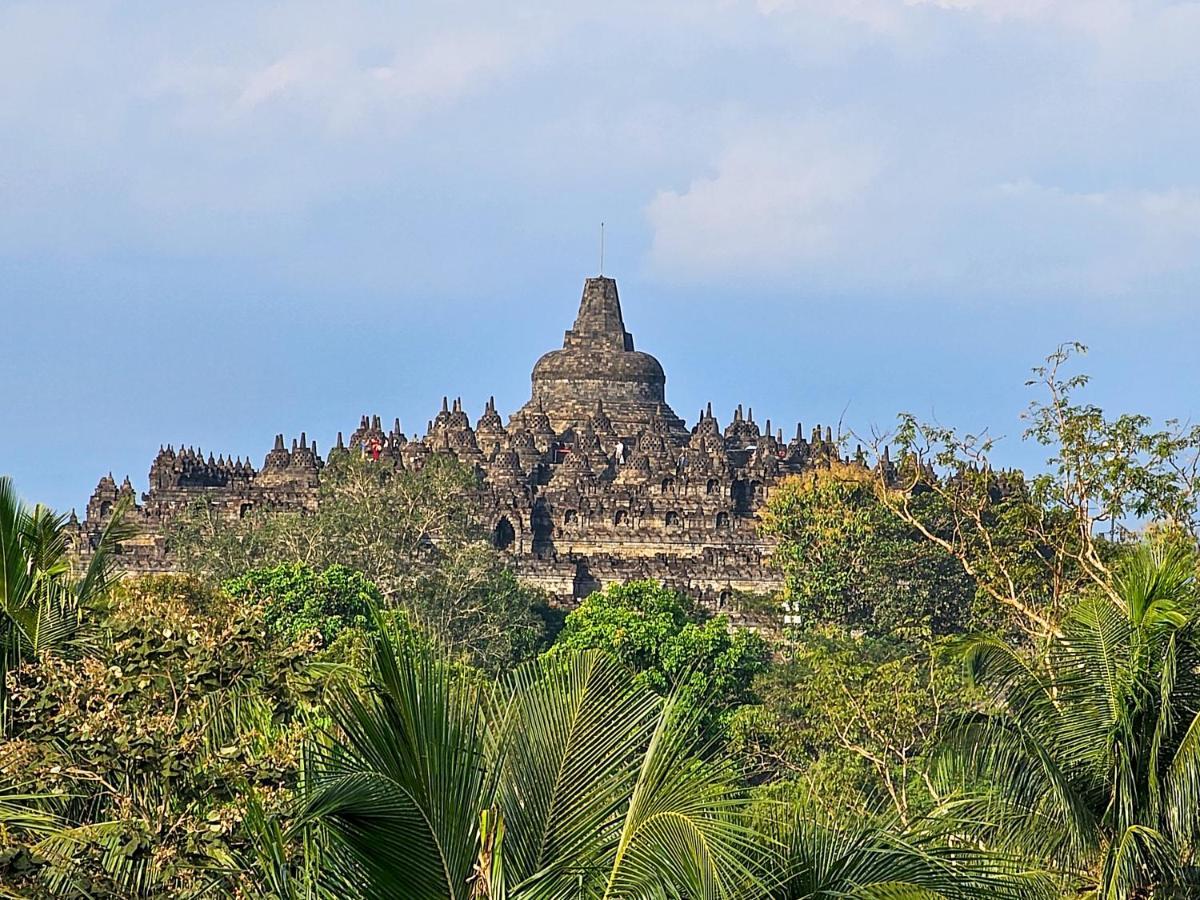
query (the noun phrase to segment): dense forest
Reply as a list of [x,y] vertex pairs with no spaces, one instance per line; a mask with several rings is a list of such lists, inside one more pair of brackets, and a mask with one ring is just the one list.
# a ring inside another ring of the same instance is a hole
[[[473,474],[444,457],[415,472],[386,473],[368,459],[344,459],[326,470],[318,512],[223,521],[199,507],[178,522],[170,544],[186,575],[122,577],[120,545],[130,534],[118,513],[84,570],[72,558],[62,514],[20,501],[11,481],[0,478],[0,896],[86,898],[227,897],[539,900],[543,898],[1161,898],[1200,897],[1200,555],[1200,427],[1105,411],[1086,403],[1087,377],[1070,373],[1081,347],[1065,346],[1034,371],[1023,439],[1045,448],[1046,467],[1034,474],[1000,468],[991,438],[901,416],[891,433],[864,441],[876,457],[791,478],[771,497],[760,526],[777,541],[783,596],[737,598],[736,623],[653,581],[609,586],[565,612],[521,584],[473,521],[467,496]],[[891,476],[878,464],[888,444]]]

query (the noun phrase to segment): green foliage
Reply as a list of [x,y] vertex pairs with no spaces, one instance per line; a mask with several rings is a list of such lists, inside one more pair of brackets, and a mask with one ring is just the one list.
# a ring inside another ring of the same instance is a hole
[[688,598],[653,581],[638,581],[612,586],[588,596],[567,618],[551,653],[595,648],[608,652],[635,671],[639,682],[662,696],[676,692],[684,703],[718,715],[750,700],[753,677],[767,666],[768,650],[761,636],[751,630],[732,630],[724,616],[706,618]]
[[[202,505],[171,536],[175,549],[201,577],[144,577],[113,587],[120,515],[83,574],[72,574],[63,517],[18,503],[9,481],[0,478],[0,634],[7,714],[0,750],[0,896],[126,898],[172,896],[538,900],[588,898],[1078,898],[1160,900],[1200,896],[1200,613],[1196,543],[1200,430],[1105,414],[1072,398],[1087,379],[1059,377],[1074,348],[1063,349],[1035,372],[1049,398],[1030,407],[1028,436],[1051,448],[1050,472],[1032,479],[987,465],[990,439],[902,420],[896,479],[838,464],[775,490],[764,525],[778,541],[793,628],[773,663],[759,634],[704,615],[685,596],[648,581],[607,587],[567,616],[553,648],[532,661],[552,617],[487,544],[471,514],[475,475],[443,455],[417,473],[347,457],[326,468],[320,509],[304,516],[263,513],[233,522]],[[1118,521],[1133,514],[1155,520],[1142,545],[1119,541]]]
[[761,851],[744,817],[745,806],[733,770],[723,761],[704,761],[694,753],[694,725],[678,700],[665,701],[632,680],[627,669],[600,651],[562,652],[527,665],[497,684],[480,684],[430,649],[404,650],[381,634],[376,640],[370,694],[339,693],[330,710],[336,726],[311,780],[306,813],[329,833],[329,877],[343,896],[427,898],[654,897],[759,895]]
[[115,571],[114,551],[121,540],[132,532],[123,521],[125,505],[116,507],[81,577],[75,577],[70,564],[66,518],[40,505],[29,508],[18,499],[10,478],[3,475],[0,479],[0,734],[7,725],[8,673],[26,659],[52,648],[64,653],[82,650],[93,637],[82,620],[82,608],[102,596],[109,586]]
[[958,719],[948,736],[937,773],[944,788],[968,792],[958,808],[975,824],[972,830],[989,845],[1015,848],[1064,872],[1064,890],[1115,899],[1194,896],[1200,885],[1193,862],[1200,829],[1200,642],[1194,544],[1168,543],[1142,546],[1114,570],[1114,596],[1099,591],[1080,600],[1042,651],[1029,652],[986,634],[964,640],[957,650],[971,678],[986,691],[986,702]]
[[336,459],[322,471],[318,509],[304,515],[259,509],[241,520],[222,517],[204,503],[197,506],[173,525],[169,546],[188,570],[218,583],[255,568],[298,560],[318,569],[337,564],[363,573],[387,598],[400,595],[438,567],[445,553],[484,537],[473,517],[471,499],[478,486],[472,471],[445,454],[437,454],[418,470],[399,469],[353,456]]
[[784,600],[788,623],[803,630],[828,625],[861,630],[873,635],[947,633],[959,630],[971,614],[975,586],[952,555],[920,535],[878,500],[873,477],[859,467],[835,464],[829,468],[784,481],[773,493],[763,516],[763,531],[779,540],[775,561],[787,580]]
[[37,861],[22,874],[0,871],[0,880],[17,881],[29,895],[139,897],[197,893],[220,872],[224,861],[245,840],[241,829],[246,791],[254,788],[275,811],[286,808],[298,777],[305,710],[314,709],[321,687],[307,672],[317,648],[312,644],[289,645],[269,638],[257,607],[242,605],[187,578],[160,576],[129,582],[118,589],[101,613],[111,641],[98,654],[71,658],[48,654],[12,674],[12,734],[0,747],[0,777],[6,786],[42,797],[40,808],[61,826],[50,836],[28,828],[9,829],[5,843],[24,852],[12,858]]
[[[1026,413],[1027,428],[1025,436],[1052,450],[1049,473],[1034,480],[1044,504],[1068,511],[1092,526],[1116,528],[1128,516],[1153,519],[1193,533],[1200,524],[1200,497],[1196,491],[1200,481],[1200,425],[1187,425],[1172,419],[1159,429],[1148,416],[1137,414],[1108,415],[1094,404],[1077,402],[1077,396],[1091,381],[1085,373],[1066,377],[1059,370],[1087,348],[1078,343],[1063,344],[1033,371],[1034,379],[1029,382],[1043,385],[1047,399],[1033,402]],[[1085,558],[1083,563],[1097,566],[1098,573],[1106,571],[1101,560]]]
[[700,755],[694,715],[676,694],[664,701],[607,653],[558,649],[497,683],[479,682],[429,647],[403,649],[381,635],[376,639],[369,694],[337,694],[329,709],[335,723],[308,783],[307,814],[328,835],[325,885],[343,897],[484,898],[743,898],[830,900],[837,898],[1050,898],[1044,876],[1024,870],[1020,860],[956,842],[953,822],[927,820],[890,830],[883,824],[846,827],[830,823],[812,803],[786,810],[770,803],[752,807],[729,761]]
[[1026,869],[1021,859],[961,843],[955,820],[944,818],[928,818],[906,825],[888,817],[859,819],[847,823],[832,820],[825,809],[811,799],[799,803],[787,810],[771,809],[764,830],[779,843],[784,880],[770,896],[774,900],[842,900],[846,898],[877,898],[881,900],[1048,900],[1059,897],[1046,873]]
[[311,631],[317,631],[325,644],[329,644],[346,628],[366,629],[370,621],[370,610],[379,604],[381,599],[378,589],[361,574],[339,565],[333,565],[318,572],[298,562],[250,571],[224,583],[224,590],[232,598],[248,604],[262,604],[265,623],[270,633],[291,643]]
[[936,643],[916,647],[894,640],[849,636],[832,631],[804,636],[789,647],[789,659],[759,675],[753,687],[760,702],[738,709],[730,721],[731,749],[750,762],[752,770],[774,785],[766,794],[789,803],[811,796],[830,798],[828,812],[856,822],[875,818],[882,807],[901,822],[908,822],[930,811],[939,799],[929,791],[924,776],[937,731],[948,712],[960,707],[962,702],[953,667],[941,660]]
[[351,456],[335,460],[323,471],[319,509],[304,515],[261,510],[245,519],[229,520],[202,503],[173,526],[170,546],[189,570],[216,584],[238,578],[248,571],[301,562],[317,571],[339,566],[358,572],[379,590],[384,607],[404,608],[415,622],[458,655],[490,671],[499,671],[531,656],[543,644],[547,623],[539,611],[545,598],[516,582],[502,555],[492,549],[474,516],[473,497],[479,486],[471,470],[444,454],[434,454],[420,470],[410,471]]
[[[1067,343],[1051,354],[1029,382],[1043,388],[1043,398],[1033,400],[1024,416],[1028,426],[1023,436],[1048,449],[1048,471],[1028,479],[1020,472],[996,472],[990,460],[996,441],[986,433],[964,433],[903,414],[894,440],[901,450],[900,484],[880,485],[879,496],[898,517],[955,558],[1015,628],[1038,641],[1054,634],[1061,618],[1084,591],[1099,590],[1120,603],[1113,581],[1113,567],[1119,562],[1130,516],[1154,522],[1158,527],[1196,537],[1200,530],[1200,427],[1169,420],[1160,429],[1143,415],[1108,416],[1100,408],[1077,399],[1088,383],[1087,375],[1066,376],[1062,370],[1085,347]],[[930,493],[938,500],[931,506],[925,497]]]
[[402,605],[422,629],[460,658],[489,672],[503,671],[522,661],[530,659],[545,644],[547,628],[552,617],[544,597],[538,592],[520,584],[504,558],[485,543],[475,542],[457,548],[443,557],[439,565],[411,587],[402,599]]

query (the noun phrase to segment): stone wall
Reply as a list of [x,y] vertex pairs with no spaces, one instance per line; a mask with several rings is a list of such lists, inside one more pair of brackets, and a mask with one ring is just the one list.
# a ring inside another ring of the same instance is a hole
[[[769,594],[782,586],[769,561],[775,547],[758,532],[758,513],[781,479],[827,465],[839,455],[829,430],[815,429],[807,440],[799,424],[790,442],[739,406],[723,430],[708,407],[690,428],[666,405],[664,369],[651,355],[634,350],[633,338],[625,329],[615,282],[603,277],[586,281],[574,328],[566,333],[563,348],[544,355],[533,368],[530,400],[504,424],[491,399],[473,427],[460,401],[444,401],[422,437],[407,438],[398,421],[386,432],[379,416],[363,416],[346,447],[340,432],[332,453],[354,453],[398,469],[419,469],[432,454],[450,454],[475,471],[480,482],[475,501],[480,522],[522,579],[568,604],[609,583],[650,577],[689,592],[714,608],[722,608],[740,593]],[[172,521],[195,503],[231,520],[259,509],[307,512],[317,508],[323,459],[303,434],[288,448],[280,434],[258,470],[247,461],[205,455],[193,449],[162,448],[150,467],[149,490],[137,504],[128,478],[119,488],[110,474],[101,480],[87,506],[85,521],[74,524],[76,544],[83,556],[94,545],[118,502],[129,501],[142,534],[126,546],[126,563],[138,571],[171,571],[165,538]]]

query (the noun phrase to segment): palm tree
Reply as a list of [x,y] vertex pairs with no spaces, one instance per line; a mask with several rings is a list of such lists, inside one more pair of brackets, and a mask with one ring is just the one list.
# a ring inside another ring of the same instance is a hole
[[762,838],[748,826],[745,797],[730,764],[705,758],[695,743],[694,713],[635,684],[625,667],[596,650],[530,663],[497,685],[486,685],[430,648],[395,641],[381,630],[375,645],[371,692],[365,697],[344,690],[329,710],[336,727],[309,777],[306,818],[324,829],[326,876],[342,896],[505,900],[763,896]]
[[836,822],[812,801],[798,810],[787,810],[767,826],[782,848],[786,877],[769,896],[774,900],[844,900],[850,898],[889,900],[957,900],[1038,898],[1044,900],[1057,896],[1044,872],[1024,871],[1017,858],[964,845],[959,839],[960,825],[949,818],[932,818],[903,826],[894,819],[849,824]]
[[1020,874],[1010,857],[956,844],[948,819],[894,834],[879,826],[838,829],[815,807],[767,807],[767,822],[756,827],[735,769],[697,747],[697,712],[636,685],[628,669],[600,651],[563,653],[528,664],[494,686],[417,640],[397,641],[382,631],[375,640],[370,693],[339,692],[329,710],[334,725],[310,755],[301,828],[318,828],[320,893],[333,896],[523,900],[746,897],[779,900],[1028,898],[1048,896],[1043,878]]
[[1111,899],[1196,897],[1200,882],[1194,860],[1200,816],[1200,635],[1197,618],[1196,558],[1193,551],[1178,544],[1145,545],[1130,554],[1116,572],[1112,593],[1081,600],[1042,653],[1033,657],[993,637],[971,637],[960,649],[973,681],[985,690],[989,704],[955,724],[939,759],[939,774],[946,782],[974,791],[958,812],[976,821],[975,832],[984,845],[1018,850],[1059,870],[1067,887],[1082,896]]
[[7,721],[7,673],[26,658],[48,649],[64,649],[76,644],[85,632],[81,629],[81,612],[108,589],[116,572],[115,547],[132,532],[124,519],[125,503],[116,507],[81,577],[76,577],[72,571],[66,527],[67,518],[39,505],[29,508],[18,499],[10,477],[0,475],[0,724]]

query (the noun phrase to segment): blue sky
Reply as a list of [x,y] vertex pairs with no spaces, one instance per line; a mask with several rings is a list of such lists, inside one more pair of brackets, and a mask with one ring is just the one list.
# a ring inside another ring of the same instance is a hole
[[1063,339],[1090,344],[1091,399],[1108,408],[1192,419],[1200,416],[1200,310],[1200,4],[1106,0],[801,0],[571,3],[145,3],[0,0],[0,300],[6,332],[1,354],[0,465],[27,498],[80,509],[101,473],[130,474],[140,491],[160,441],[262,459],[275,433],[305,430],[323,446],[369,411],[419,431],[447,392],[477,416],[490,393],[505,413],[527,399],[529,368],[570,326],[583,278],[597,270],[597,223],[607,221],[606,273],[618,277],[628,327],[667,367],[669,401],[688,420],[710,399],[723,422],[738,401],[791,430],[796,421],[886,427],[900,410],[1010,436],[1000,459],[1031,468],[1041,455],[1018,442],[1027,370]]

